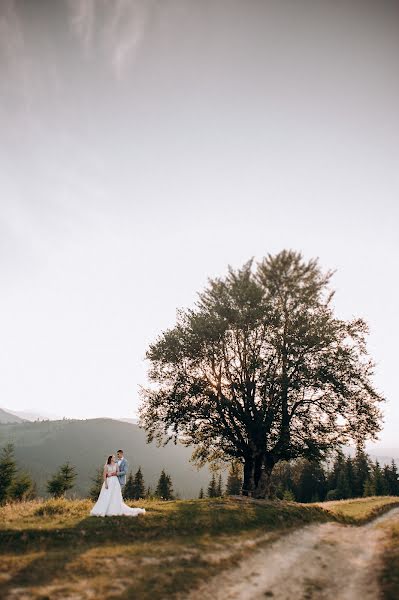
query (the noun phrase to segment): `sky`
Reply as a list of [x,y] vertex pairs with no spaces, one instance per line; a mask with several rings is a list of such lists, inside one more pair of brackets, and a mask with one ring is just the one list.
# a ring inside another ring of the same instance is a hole
[[398,333],[397,302],[399,155],[399,6],[394,1],[341,0],[203,0],[1,0],[0,15],[0,407],[78,418],[135,416],[138,407],[138,387],[146,382],[145,351],[151,341],[175,322],[177,308],[192,306],[209,277],[224,275],[229,264],[236,266],[288,247],[302,252],[306,258],[318,257],[323,269],[334,269],[335,309],[340,318],[364,317],[370,326],[369,350],[377,363],[375,383],[387,399],[381,444],[395,445],[399,411],[396,382]]

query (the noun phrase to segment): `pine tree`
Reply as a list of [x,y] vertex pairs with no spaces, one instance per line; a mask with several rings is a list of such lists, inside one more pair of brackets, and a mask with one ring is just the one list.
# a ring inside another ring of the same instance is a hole
[[75,467],[71,465],[67,462],[61,466],[57,472],[51,477],[47,484],[47,490],[49,494],[56,498],[61,497],[68,491],[73,488],[77,475]]
[[392,459],[390,470],[390,494],[393,495],[399,495],[399,476],[397,466],[394,459]]
[[203,499],[204,497],[204,491],[202,487],[201,488],[199,494],[199,499]]
[[298,463],[301,467],[296,487],[295,496],[299,502],[310,502],[315,501],[315,497],[319,500],[324,500],[326,492],[325,474],[321,465],[314,461],[310,461],[303,459]]
[[385,486],[388,494],[394,496],[399,495],[399,488],[398,473],[396,463],[392,458],[391,465],[385,465],[383,471],[383,477],[385,482]]
[[207,493],[208,497],[213,498],[217,497],[217,486],[215,474],[213,472],[211,480],[208,487]]
[[353,487],[354,487],[354,478],[355,480],[354,471],[354,463],[351,457],[349,455],[346,459],[345,464],[345,478],[346,476],[348,498],[354,497],[355,495]]
[[124,487],[124,498],[128,500],[133,500],[134,498],[134,479],[131,470],[126,480],[126,483]]
[[99,467],[96,472],[94,476],[91,479],[92,484],[89,491],[89,496],[91,500],[96,501],[101,491],[102,486],[104,481],[103,473],[104,471],[104,467]]
[[327,484],[328,490],[336,490],[338,483],[338,479],[339,473],[345,470],[345,457],[341,449],[336,454],[335,459],[331,468],[328,474],[327,480]]
[[375,492],[375,490],[373,482],[371,478],[368,478],[365,483],[364,486],[364,490],[363,495],[364,497],[368,497],[376,495]]
[[387,494],[387,485],[384,479],[383,473],[378,460],[377,459],[372,469],[372,473],[374,492],[376,496],[382,496]]
[[152,498],[153,496],[153,492],[151,487],[149,485],[147,488],[145,497],[148,499]]
[[155,494],[159,498],[165,500],[172,500],[174,496],[173,493],[173,487],[171,477],[167,474],[166,474],[164,469],[163,469],[159,478]]
[[287,489],[288,490],[284,490],[283,494],[282,499],[286,501],[295,502],[295,497],[292,491]]
[[133,484],[133,499],[137,500],[145,497],[145,487],[144,478],[141,469],[141,467],[139,467],[134,477]]
[[223,495],[223,486],[222,477],[220,473],[217,481],[216,492],[217,497],[222,497]]
[[346,499],[350,497],[351,492],[345,468],[338,473],[337,481],[336,494],[336,499],[340,500],[342,499]]
[[242,476],[241,472],[242,470],[241,465],[237,462],[233,462],[230,466],[226,486],[226,495],[239,495],[241,491],[242,485]]
[[29,473],[22,472],[17,475],[13,481],[10,491],[10,499],[17,501],[31,500],[36,497],[36,486]]
[[14,448],[13,444],[8,444],[1,450],[0,461],[0,505],[5,503],[9,498],[13,483],[17,470],[14,454]]
[[353,458],[354,478],[352,484],[353,497],[362,497],[364,493],[365,487],[366,482],[370,479],[370,460],[368,456],[361,447],[358,447],[354,459]]

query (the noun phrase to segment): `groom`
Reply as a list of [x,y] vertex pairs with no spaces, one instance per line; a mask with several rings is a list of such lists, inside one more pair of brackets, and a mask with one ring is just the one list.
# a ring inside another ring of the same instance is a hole
[[128,469],[128,463],[125,457],[124,456],[123,450],[118,450],[117,453],[117,462],[119,469],[118,479],[121,487],[122,495],[123,493],[124,487],[126,483],[126,477]]

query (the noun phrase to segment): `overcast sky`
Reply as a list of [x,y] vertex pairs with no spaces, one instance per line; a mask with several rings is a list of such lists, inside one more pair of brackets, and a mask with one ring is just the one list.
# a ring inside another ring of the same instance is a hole
[[307,258],[319,257],[323,268],[337,269],[333,284],[337,291],[335,305],[339,317],[363,316],[371,326],[370,350],[378,365],[375,383],[388,399],[382,444],[395,445],[399,411],[397,390],[398,298],[399,98],[399,10],[397,2],[305,0],[147,0],[1,0],[0,13],[0,406],[17,410],[32,409],[68,417],[133,416],[138,406],[138,385],[145,382],[144,353],[150,341],[174,322],[177,308],[191,306],[209,276],[224,275],[228,264],[238,266],[248,259],[289,248],[302,251]]

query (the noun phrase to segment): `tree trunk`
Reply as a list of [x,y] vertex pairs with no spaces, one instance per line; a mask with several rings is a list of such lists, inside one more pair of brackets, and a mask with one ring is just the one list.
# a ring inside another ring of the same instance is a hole
[[244,461],[244,474],[242,490],[242,494],[245,496],[252,496],[254,489],[254,469],[255,465],[253,457],[246,457]]
[[264,456],[260,455],[259,455],[255,458],[254,467],[254,490],[256,490],[262,477],[262,475],[264,464]]
[[265,499],[269,499],[273,496],[273,492],[271,482],[272,472],[275,464],[275,460],[271,455],[267,455],[259,458],[257,462],[256,469],[256,476],[255,481],[256,483],[254,491],[254,497],[259,498]]

